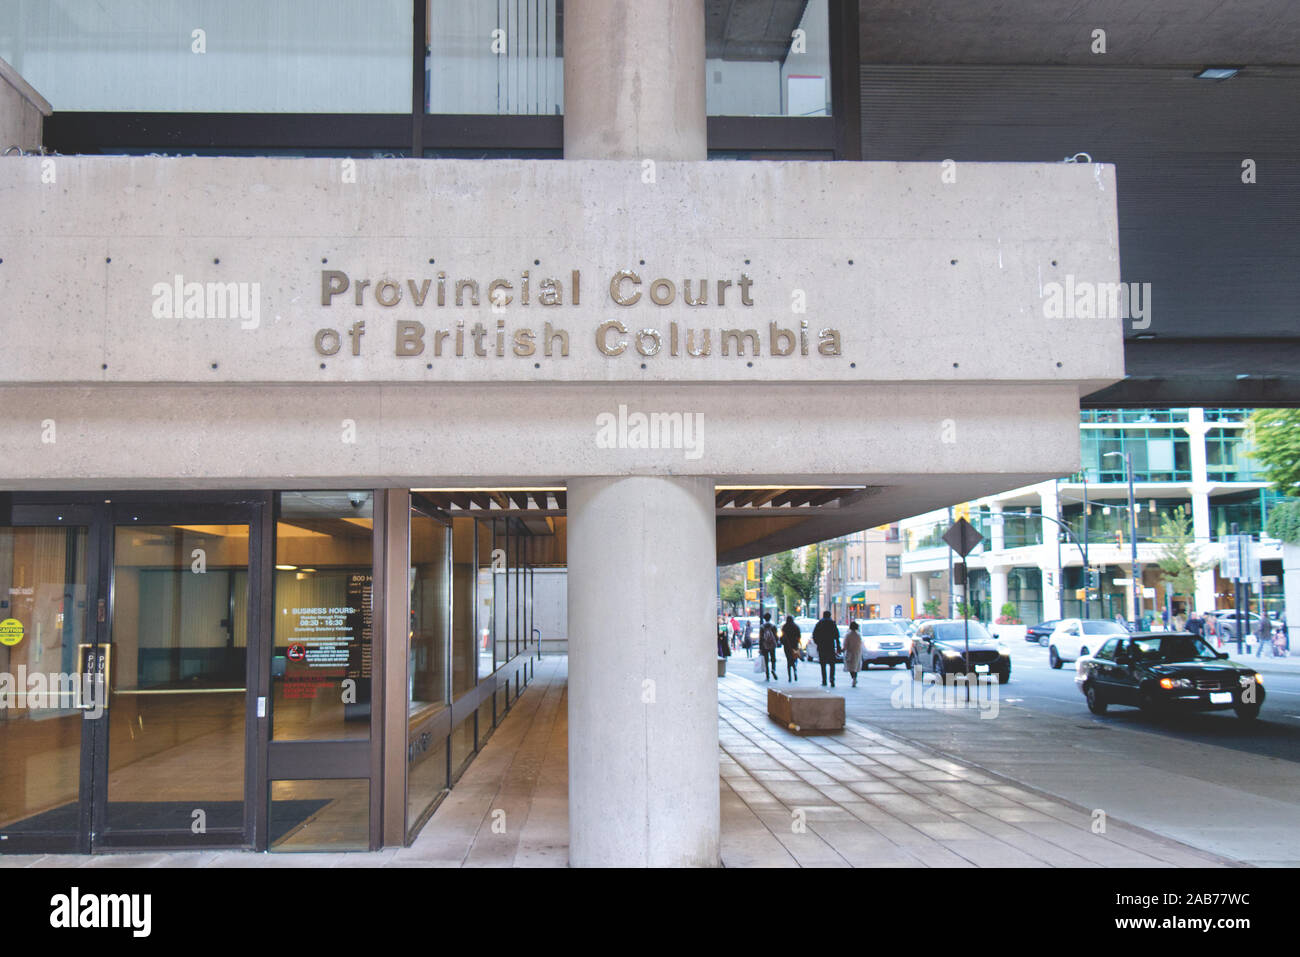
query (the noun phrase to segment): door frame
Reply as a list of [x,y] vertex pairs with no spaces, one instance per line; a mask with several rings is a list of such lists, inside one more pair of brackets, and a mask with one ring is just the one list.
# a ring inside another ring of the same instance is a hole
[[[110,832],[105,829],[107,794],[109,722],[112,708],[100,719],[82,718],[78,797],[78,828],[75,834],[12,836],[0,848],[0,853],[80,852],[190,848],[255,848],[264,846],[268,809],[267,758],[271,596],[273,551],[272,491],[194,492],[0,492],[0,526],[87,527],[87,591],[85,635],[95,648],[109,644],[112,633],[115,527],[120,524],[247,524],[249,532],[244,765],[244,819],[240,828],[212,829],[199,836],[186,830],[137,830]],[[100,601],[106,611],[99,621]]]

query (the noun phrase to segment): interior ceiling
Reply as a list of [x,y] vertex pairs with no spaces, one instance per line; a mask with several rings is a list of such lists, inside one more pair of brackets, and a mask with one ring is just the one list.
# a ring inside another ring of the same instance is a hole
[[791,43],[791,34],[801,22],[808,0],[705,0],[706,56],[713,59],[773,61],[782,61]]
[[[859,4],[860,52],[863,63],[1195,66],[1300,64],[1300,4],[1289,0],[1006,0],[861,0]],[[1106,53],[1092,53],[1094,29],[1105,29]]]

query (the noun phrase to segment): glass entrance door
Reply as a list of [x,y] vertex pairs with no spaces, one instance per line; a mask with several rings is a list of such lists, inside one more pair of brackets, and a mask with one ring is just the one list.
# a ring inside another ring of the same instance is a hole
[[258,589],[264,508],[260,502],[215,502],[207,497],[193,504],[119,503],[14,508],[12,525],[0,527],[0,852],[199,846],[252,846],[257,805],[257,697],[260,638]]
[[100,748],[104,800],[96,803],[95,833],[101,845],[246,843],[245,771],[249,661],[249,521],[209,512],[166,522],[135,514],[113,524],[112,604],[108,663],[107,736]]
[[96,639],[89,525],[57,525],[75,516],[51,513],[36,519],[50,524],[0,527],[0,852],[84,850],[89,808],[82,795],[83,713],[79,708],[78,648]]

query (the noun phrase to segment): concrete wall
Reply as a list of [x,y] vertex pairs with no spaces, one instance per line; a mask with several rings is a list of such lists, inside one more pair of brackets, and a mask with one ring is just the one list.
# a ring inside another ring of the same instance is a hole
[[0,154],[14,145],[27,152],[38,151],[42,144],[42,133],[43,119],[51,113],[50,104],[34,89],[4,60],[0,58]]
[[[940,164],[782,163],[659,163],[651,172],[640,162],[599,162],[59,157],[50,183],[35,158],[0,163],[0,294],[9,346],[0,355],[0,382],[55,382],[697,382],[950,383],[986,381],[1071,383],[1090,392],[1123,375],[1120,319],[1044,317],[1044,293],[1053,280],[1118,281],[1113,168],[1099,165],[962,164],[949,184]],[[435,306],[437,272],[479,282],[479,306]],[[656,329],[668,340],[672,321],[679,324],[681,355],[639,356],[631,339],[641,329]],[[624,307],[611,299],[610,278],[625,268],[642,276],[640,302]],[[771,355],[772,325],[797,335],[806,321],[809,354]],[[722,329],[754,329],[760,353],[720,355]],[[419,321],[427,328],[421,355],[395,355],[400,321]],[[624,354],[609,356],[597,349],[597,329],[615,319],[628,329]],[[245,297],[219,311],[188,284],[233,284]],[[433,355],[437,328],[454,333],[464,320],[466,356]],[[547,322],[569,334],[569,356],[544,356],[540,340]],[[512,281],[513,302],[494,312],[486,286],[494,277]],[[322,273],[346,272],[349,289],[322,306]],[[708,306],[683,304],[684,279],[710,281]],[[677,285],[672,305],[653,305],[648,285],[660,276]],[[326,327],[344,337],[336,355],[322,356],[314,343]],[[711,337],[709,357],[687,357],[687,331]],[[541,305],[541,279],[561,282],[562,305]],[[526,328],[536,336],[534,355],[516,355],[513,334]],[[469,334],[477,321],[487,330],[484,357],[474,357]],[[839,355],[818,353],[823,328],[839,332]],[[358,320],[367,324],[355,356],[346,332]],[[505,326],[504,356],[493,349],[498,320]],[[572,270],[581,271],[581,302],[573,305]],[[521,303],[523,271],[531,273],[530,304]],[[717,282],[731,281],[725,305],[717,305]],[[743,304],[739,283],[747,275],[753,305]],[[412,295],[426,279],[431,281],[423,307]]]
[[538,630],[545,651],[563,650],[563,645],[567,643],[568,630],[567,596],[567,568],[536,568],[534,572],[532,605],[533,615],[533,627]]

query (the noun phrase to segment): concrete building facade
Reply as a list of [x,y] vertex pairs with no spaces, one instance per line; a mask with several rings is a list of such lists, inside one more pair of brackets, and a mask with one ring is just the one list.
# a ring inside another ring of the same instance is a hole
[[[360,158],[346,155],[12,155],[0,160],[0,279],[8,346],[0,356],[2,573],[25,599],[4,664],[87,674],[107,705],[96,714],[65,702],[5,716],[6,743],[33,758],[0,809],[7,847],[277,846],[312,828],[344,847],[407,841],[528,679],[533,655],[532,566],[567,566],[570,845],[572,865],[716,865],[719,833],[714,568],[1075,470],[1079,400],[1124,376],[1119,319],[1045,314],[1043,274],[1119,282],[1114,168],[1105,164],[959,164],[709,160],[705,3],[568,0],[563,14],[563,159]],[[37,97],[7,98],[2,124],[30,154]],[[200,834],[188,827],[194,807],[222,825]],[[417,4],[414,41],[438,24]],[[132,736],[132,725],[173,729],[167,739]],[[982,347],[969,349],[969,317],[978,315]],[[813,95],[787,83],[784,107]]]

